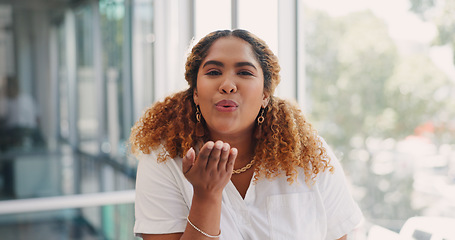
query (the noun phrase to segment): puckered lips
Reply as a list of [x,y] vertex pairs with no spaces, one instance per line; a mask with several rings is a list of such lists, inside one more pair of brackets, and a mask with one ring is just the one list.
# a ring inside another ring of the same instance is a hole
[[221,112],[231,112],[235,111],[238,107],[239,106],[235,101],[231,100],[225,100],[227,99],[219,101],[215,105],[216,109]]

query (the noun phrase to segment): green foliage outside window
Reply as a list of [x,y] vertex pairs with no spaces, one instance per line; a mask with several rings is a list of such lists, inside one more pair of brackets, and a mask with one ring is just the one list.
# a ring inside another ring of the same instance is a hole
[[[399,229],[404,221],[413,216],[421,214],[425,207],[414,202],[414,173],[412,167],[414,160],[411,156],[401,153],[398,147],[401,141],[415,134],[423,126],[431,125],[433,130],[426,137],[438,147],[442,144],[455,144],[454,124],[455,114],[455,85],[444,72],[435,66],[424,51],[411,54],[403,54],[395,42],[389,35],[386,23],[369,11],[358,12],[339,17],[333,17],[321,11],[307,9],[305,25],[306,70],[308,91],[310,104],[309,117],[324,138],[333,146],[355,188],[353,192],[367,219],[392,229]],[[452,27],[451,34],[455,37],[455,28]]]

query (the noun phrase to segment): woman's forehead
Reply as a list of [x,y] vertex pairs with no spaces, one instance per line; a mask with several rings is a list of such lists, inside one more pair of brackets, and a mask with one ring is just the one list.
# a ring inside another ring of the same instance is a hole
[[242,39],[235,37],[231,36],[229,37],[225,37],[215,40],[211,46],[208,50],[207,54],[203,62],[214,60],[223,60],[223,59],[231,61],[234,60],[241,62],[245,62],[245,61],[254,63],[255,65],[259,65],[259,63],[251,45],[247,42]]

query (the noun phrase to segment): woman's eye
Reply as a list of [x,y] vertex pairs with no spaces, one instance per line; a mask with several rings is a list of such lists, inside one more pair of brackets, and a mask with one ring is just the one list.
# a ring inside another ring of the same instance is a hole
[[215,76],[221,75],[221,72],[214,70],[207,72],[206,75]]
[[247,76],[252,76],[253,74],[251,72],[247,71],[241,71],[237,74]]

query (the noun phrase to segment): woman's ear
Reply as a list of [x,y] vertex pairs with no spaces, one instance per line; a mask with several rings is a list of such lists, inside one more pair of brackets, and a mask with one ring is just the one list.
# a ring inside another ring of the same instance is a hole
[[196,89],[194,89],[193,92],[193,98],[195,105],[199,105],[198,100],[198,94]]
[[268,104],[270,100],[270,95],[267,93],[263,93],[262,107],[264,108],[267,107]]

